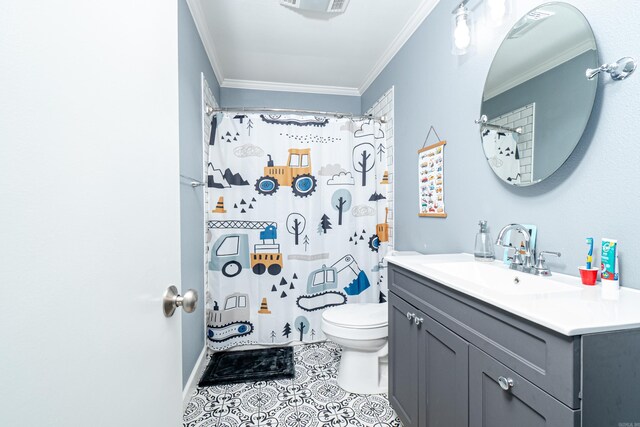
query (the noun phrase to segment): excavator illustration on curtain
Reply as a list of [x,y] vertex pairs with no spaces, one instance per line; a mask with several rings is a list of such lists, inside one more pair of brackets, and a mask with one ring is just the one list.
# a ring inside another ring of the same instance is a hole
[[[357,263],[351,254],[347,254],[330,266],[323,265],[321,268],[311,272],[307,281],[307,294],[299,296],[296,302],[298,307],[306,311],[312,311],[319,310],[347,303],[347,295],[352,296],[358,295],[370,287],[370,283],[368,278],[364,272],[360,269]],[[340,283],[343,285],[343,292],[337,289]]]

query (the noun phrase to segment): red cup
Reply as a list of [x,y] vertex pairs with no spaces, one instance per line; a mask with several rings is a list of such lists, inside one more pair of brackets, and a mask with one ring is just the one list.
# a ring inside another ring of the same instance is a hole
[[590,286],[595,285],[598,275],[599,269],[595,268],[588,269],[584,266],[579,267],[580,275],[582,282],[582,284]]

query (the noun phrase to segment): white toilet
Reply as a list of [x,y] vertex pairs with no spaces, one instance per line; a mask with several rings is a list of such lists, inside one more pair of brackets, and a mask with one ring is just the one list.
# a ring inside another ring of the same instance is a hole
[[388,318],[388,303],[367,303],[365,304],[347,304],[329,308],[322,313],[322,329],[328,339],[337,343],[342,347],[342,354],[338,370],[338,385],[343,389],[349,392],[361,394],[372,394],[383,393],[387,392]]

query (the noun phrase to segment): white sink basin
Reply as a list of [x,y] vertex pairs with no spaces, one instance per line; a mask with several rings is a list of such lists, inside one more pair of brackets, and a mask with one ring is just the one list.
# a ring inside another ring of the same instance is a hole
[[551,293],[570,292],[580,293],[580,287],[564,283],[553,279],[553,276],[543,277],[512,270],[499,263],[485,263],[473,261],[463,262],[425,263],[424,267],[467,283],[506,295],[542,295]]

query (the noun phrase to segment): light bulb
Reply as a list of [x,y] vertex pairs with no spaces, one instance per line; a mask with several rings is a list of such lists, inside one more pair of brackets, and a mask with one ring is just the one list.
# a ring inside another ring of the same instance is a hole
[[465,16],[461,16],[456,22],[456,26],[454,32],[454,43],[457,49],[462,50],[466,49],[470,45],[471,39],[470,28],[468,24]]
[[501,22],[505,15],[506,7],[505,0],[488,0],[487,6],[489,10],[489,16],[492,21],[497,22]]

